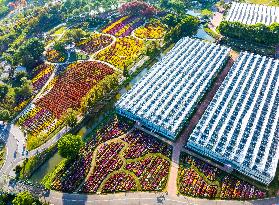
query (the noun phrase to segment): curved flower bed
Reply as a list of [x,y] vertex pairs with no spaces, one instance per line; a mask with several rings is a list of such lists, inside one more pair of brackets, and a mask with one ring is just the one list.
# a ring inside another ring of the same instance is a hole
[[200,197],[213,198],[216,196],[218,187],[213,185],[208,185],[199,174],[192,169],[183,169],[180,174],[181,174],[181,178],[179,183],[180,185],[179,189],[180,193],[190,196],[196,197]]
[[[170,159],[172,150],[170,145],[158,140],[148,140],[153,137],[136,130],[128,132],[132,125],[116,118],[114,120],[107,123],[93,135],[92,140],[87,143],[80,153],[80,155],[76,162],[68,164],[56,174],[51,183],[51,188],[56,190],[68,192],[78,191],[87,193],[106,192],[113,192],[139,190],[146,191],[155,191],[162,190],[166,187],[170,166]],[[143,147],[142,154],[133,154],[135,146]]]
[[171,158],[172,151],[172,147],[166,143],[156,138],[148,136],[143,132],[139,130],[135,130],[126,136],[123,140],[128,143],[129,143],[129,147],[125,150],[124,155],[125,159],[131,159],[138,158],[145,155],[149,153],[160,153],[164,155],[169,158]]
[[112,37],[100,34],[96,34],[96,33],[89,38],[85,40],[84,40],[77,44],[77,47],[88,54],[93,54],[102,49],[108,46],[112,43],[113,40]]
[[165,31],[164,27],[162,25],[156,24],[148,24],[144,27],[141,27],[137,29],[136,29],[134,33],[136,37],[143,39],[162,39],[164,37]]
[[96,59],[99,60],[107,62],[111,64],[120,69],[124,69],[124,68],[129,66],[137,60],[144,50],[144,42],[140,40],[138,40],[132,37],[125,37],[116,40],[116,43],[100,52],[96,55]]
[[264,198],[266,195],[266,193],[256,188],[255,186],[251,185],[248,183],[241,180],[239,180],[229,176],[227,176],[223,178],[222,182],[221,193],[220,197],[223,199],[237,199],[244,200],[251,199]]
[[123,164],[123,162],[118,155],[118,154],[122,149],[124,146],[124,144],[120,142],[114,142],[110,144],[104,144],[98,151],[96,158],[96,162],[95,167],[93,173],[91,173],[88,179],[84,185],[82,191],[85,192],[89,192],[93,193],[97,192],[98,189],[103,180],[111,173],[116,170],[120,169]]
[[233,199],[247,200],[250,199],[264,198],[267,194],[265,192],[258,189],[254,186],[248,183],[241,180],[235,178],[231,176],[219,169],[201,160],[189,155],[185,153],[182,153],[180,162],[179,175],[178,185],[180,193],[188,196],[192,196],[210,198]]
[[107,192],[109,193],[121,191],[121,192],[126,191],[132,191],[137,189],[135,180],[134,179],[132,176],[124,172],[120,172],[120,173],[113,174],[106,182],[103,187],[102,192]]
[[95,136],[97,137],[92,138],[80,152],[79,157],[74,163],[67,164],[67,166],[62,169],[57,173],[55,177],[51,183],[51,188],[57,190],[67,192],[72,192],[76,190],[87,175],[91,167],[92,157],[93,157],[93,153],[97,146],[104,142],[117,137],[125,133],[129,128],[130,130],[130,125],[121,121],[115,118],[106,124],[100,129],[96,131]]
[[141,188],[144,191],[162,191],[165,187],[167,183],[169,170],[170,168],[170,161],[160,157],[156,156],[149,156],[139,161],[130,163],[126,165],[126,169],[131,171],[136,174],[140,182]]

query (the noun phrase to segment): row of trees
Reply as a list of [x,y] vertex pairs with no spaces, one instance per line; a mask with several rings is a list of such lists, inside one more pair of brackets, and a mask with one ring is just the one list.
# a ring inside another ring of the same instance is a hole
[[168,42],[176,42],[181,38],[185,36],[192,36],[196,34],[199,28],[200,22],[198,18],[193,16],[187,15],[180,15],[168,14],[163,18],[162,22],[170,27],[171,29],[165,36],[165,41]]
[[254,42],[267,45],[274,45],[279,44],[279,25],[278,23],[274,23],[268,26],[260,23],[253,25],[249,25],[238,22],[234,22],[222,21],[219,27],[218,28],[219,32],[224,36],[243,40],[247,42]]

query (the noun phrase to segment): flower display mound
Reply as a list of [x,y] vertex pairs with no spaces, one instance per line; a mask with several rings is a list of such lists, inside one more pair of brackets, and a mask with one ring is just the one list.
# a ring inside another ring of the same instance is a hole
[[118,154],[122,149],[124,146],[124,144],[120,142],[111,142],[113,143],[103,145],[98,149],[95,162],[94,171],[90,175],[83,187],[83,192],[89,192],[93,193],[97,192],[97,191],[103,180],[111,173],[116,170],[120,169],[123,164],[123,162],[118,155]]
[[152,137],[139,130],[134,130],[124,138],[122,139],[126,142],[129,143],[129,147],[124,151],[124,157],[127,159],[131,159],[138,158],[145,155],[149,153],[160,153],[169,158],[171,158],[172,151],[172,147],[166,143],[154,137]]
[[85,97],[88,92],[102,80],[107,76],[114,73],[113,69],[106,65],[98,62],[90,61],[85,62],[80,62],[69,65],[66,71],[57,81],[51,90],[45,95],[36,102],[37,106],[47,109],[58,119],[70,108],[77,110],[79,109],[83,97]]
[[113,41],[112,37],[105,35],[94,33],[91,37],[86,39],[82,41],[77,44],[77,47],[88,54],[93,54],[102,49],[110,45]]
[[52,49],[47,51],[46,52],[46,59],[48,62],[55,63],[60,63],[65,62],[66,58],[67,58],[67,54],[63,52],[58,51],[54,49]]
[[240,180],[202,160],[185,153],[182,153],[180,158],[179,177],[178,184],[179,192],[184,195],[205,198],[212,198],[231,199],[244,200],[262,198],[266,197],[266,192],[262,191],[254,186],[244,181]]
[[51,182],[50,188],[56,190],[66,192],[73,192],[78,189],[79,186],[88,174],[92,164],[93,153],[97,146],[109,140],[113,139],[122,135],[128,131],[132,126],[128,123],[121,121],[116,117],[112,119],[99,129],[96,132],[90,141],[86,143],[83,149],[81,149],[79,156],[75,162],[67,163],[65,167],[57,172],[55,176]]
[[129,36],[132,32],[134,30],[139,27],[143,25],[145,21],[142,18],[133,16],[125,16],[118,19],[117,19],[103,29],[102,32],[105,33],[113,35],[117,37],[122,37]]
[[133,191],[137,190],[137,186],[135,180],[131,175],[124,172],[121,172],[111,175],[105,183],[102,189],[102,192],[107,193],[120,192],[129,191]]
[[123,4],[119,9],[119,12],[122,14],[133,15],[142,17],[143,16],[149,17],[157,14],[158,12],[158,10],[156,8],[149,4],[143,1],[138,1],[137,0]]
[[167,159],[155,155],[153,156],[151,155],[139,160],[129,163],[126,165],[126,169],[133,172],[138,178],[140,182],[141,188],[141,190],[146,191],[161,191],[165,188],[167,183],[170,166],[170,161]]
[[143,39],[161,39],[163,38],[165,33],[165,29],[163,25],[155,23],[148,24],[143,27],[136,29],[134,33],[136,37]]
[[136,61],[138,60],[139,56],[143,53],[145,49],[144,42],[135,38],[131,37],[125,37],[117,39],[115,43],[106,49],[103,50],[96,55],[96,59],[99,60],[107,62],[111,64],[117,68],[124,70],[124,68],[128,68],[131,65]]

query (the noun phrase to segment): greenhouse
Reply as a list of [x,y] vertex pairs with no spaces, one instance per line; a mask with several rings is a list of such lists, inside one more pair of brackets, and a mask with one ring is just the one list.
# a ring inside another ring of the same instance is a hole
[[279,60],[243,52],[240,56],[229,72],[227,76],[208,107],[188,140],[186,147],[191,149],[229,166],[250,177],[265,184],[269,184],[274,177],[279,157]]
[[222,68],[228,57],[229,49],[218,45],[209,43],[199,40],[188,38],[182,38],[175,46],[162,60],[153,66],[150,70],[130,91],[123,95],[116,105],[116,109],[119,114],[123,115],[160,134],[172,140],[174,140],[182,129],[185,122],[189,119],[197,104],[211,84],[213,79]]
[[269,25],[275,22],[279,23],[279,7],[269,6],[267,6],[255,4],[239,3],[233,2],[231,7],[226,18],[227,21],[234,22],[240,22],[246,24],[252,25],[258,23],[262,23],[266,25]]

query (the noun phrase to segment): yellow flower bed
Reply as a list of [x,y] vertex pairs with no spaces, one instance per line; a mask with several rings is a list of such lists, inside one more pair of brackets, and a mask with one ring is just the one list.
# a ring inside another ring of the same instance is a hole
[[122,22],[124,20],[128,18],[128,16],[125,16],[121,18],[117,21],[113,23],[104,29],[103,30],[102,32],[105,33],[107,33],[112,29],[118,24]]
[[155,25],[147,25],[147,26],[139,28],[136,30],[135,31],[135,36],[142,39],[159,39],[163,38],[165,33],[165,28],[164,30],[163,26],[159,25],[153,26]]
[[52,65],[47,65],[45,69],[44,69],[31,80],[32,82],[33,83],[34,83],[42,77],[47,74],[53,71],[54,70],[54,66]]
[[126,66],[126,68],[136,61],[143,52],[145,48],[144,43],[143,41],[132,37],[123,37],[125,38],[120,38],[116,40],[116,43],[104,50],[97,54],[96,59],[99,60],[107,62],[111,64],[120,69],[124,69]]
[[65,54],[62,53],[55,50],[49,50],[51,51],[47,51],[46,55],[47,61],[55,63],[58,62],[60,63],[65,61]]

